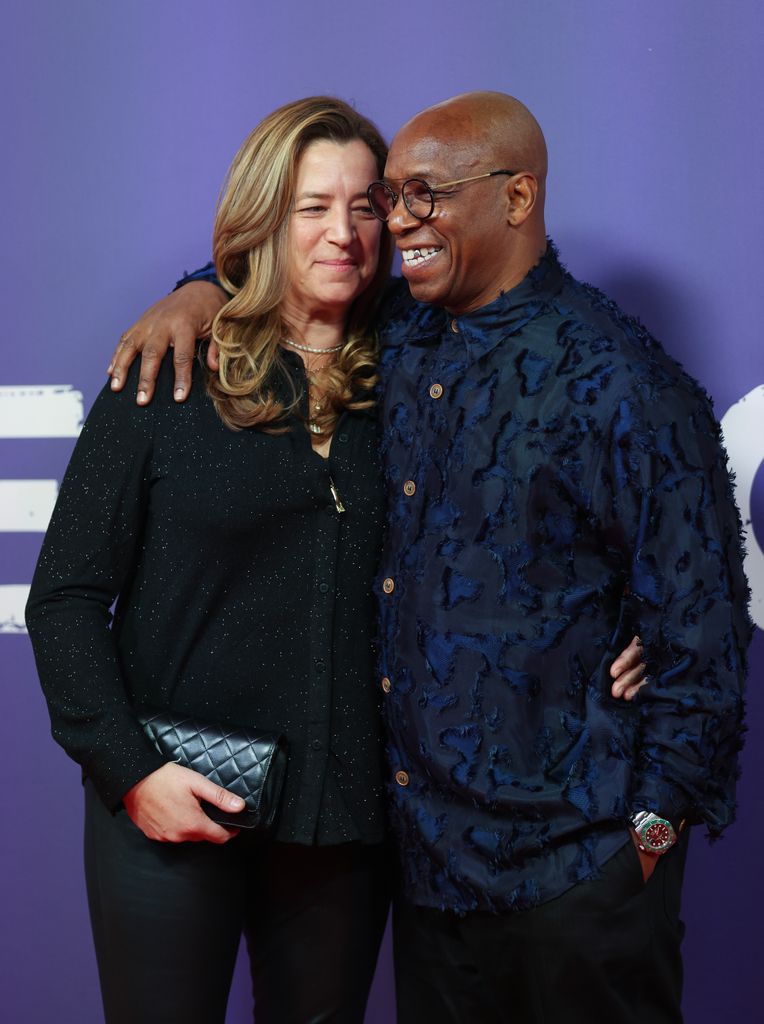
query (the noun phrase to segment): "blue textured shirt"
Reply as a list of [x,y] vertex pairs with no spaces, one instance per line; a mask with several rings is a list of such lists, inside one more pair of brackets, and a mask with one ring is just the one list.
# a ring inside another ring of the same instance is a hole
[[[407,896],[417,904],[455,910],[526,908],[553,898],[597,870],[628,838],[626,817],[634,809],[651,809],[673,820],[704,821],[715,834],[733,817],[746,645],[751,635],[737,517],[717,425],[705,394],[642,328],[602,294],[565,273],[552,247],[522,283],[479,311],[453,319],[444,311],[415,303],[401,285],[389,305],[381,332],[383,451],[388,497],[387,539],[379,578],[381,673],[388,731],[390,815],[400,850]],[[643,638],[651,682],[631,704],[610,697],[609,665],[636,632]]]
[[[404,281],[394,285],[380,325],[383,452],[388,498],[387,540],[376,586],[380,605],[380,673],[388,735],[390,818],[399,848],[407,897],[416,904],[457,911],[528,909],[597,874],[601,865],[629,839],[627,817],[633,810],[650,809],[674,821],[704,822],[714,836],[732,820],[741,736],[746,651],[751,631],[737,515],[718,427],[706,394],[639,324],[600,292],[565,273],[553,245],[523,282],[488,306],[454,320],[443,310],[414,302]],[[636,632],[643,639],[650,680],[634,703],[611,698],[609,665]],[[212,264],[182,280],[216,280]]]

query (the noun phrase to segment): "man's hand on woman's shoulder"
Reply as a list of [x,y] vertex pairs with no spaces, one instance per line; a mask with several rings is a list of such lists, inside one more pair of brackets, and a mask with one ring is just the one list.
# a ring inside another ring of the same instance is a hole
[[[172,346],[175,377],[174,396],[176,401],[183,402],[190,392],[192,364],[195,354],[196,339],[208,336],[215,316],[228,299],[227,294],[215,284],[203,281],[193,281],[160,300],[143,313],[139,320],[122,335],[108,367],[112,390],[121,390],[127,378],[127,372],[137,355],[142,355],[136,400],[139,405],[147,405],[153,397],[157,377],[161,363],[168,349]],[[217,348],[213,343],[208,350],[207,362],[211,369],[217,369]]]

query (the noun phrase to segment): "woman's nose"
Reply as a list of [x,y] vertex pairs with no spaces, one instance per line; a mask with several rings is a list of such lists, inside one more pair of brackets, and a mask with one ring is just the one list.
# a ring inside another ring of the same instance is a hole
[[344,246],[348,245],[353,239],[355,232],[351,216],[348,211],[335,211],[331,216],[328,231],[328,237],[336,244]]

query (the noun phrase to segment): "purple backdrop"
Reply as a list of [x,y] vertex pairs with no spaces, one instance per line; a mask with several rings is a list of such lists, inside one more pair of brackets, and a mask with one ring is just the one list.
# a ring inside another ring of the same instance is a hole
[[[207,258],[213,203],[227,163],[246,132],[271,108],[305,94],[328,91],[353,101],[388,133],[423,105],[471,88],[493,88],[517,94],[539,116],[550,145],[549,226],[569,267],[637,313],[711,392],[725,425],[743,506],[751,517],[749,566],[759,627],[764,606],[764,366],[758,334],[759,240],[763,225],[761,102],[764,15],[757,0],[578,0],[419,0],[267,3],[242,0],[105,3],[101,0],[6,0],[0,46],[5,146],[0,165],[5,288],[0,385],[0,666],[8,703],[0,725],[6,796],[0,874],[3,883],[0,1015],[11,1021],[80,1024],[101,1019],[80,865],[81,800],[77,770],[49,739],[46,715],[20,613],[50,503],[74,441],[80,392],[86,409],[92,404],[117,335],[184,270]],[[762,887],[758,856],[764,836],[757,780],[764,769],[764,701],[759,689],[764,651],[760,628],[752,652],[747,740],[738,823],[714,848],[695,835],[684,898],[687,1020],[690,1024],[753,1018]],[[393,1018],[389,956],[386,951],[378,973],[367,1022],[389,1024]],[[239,970],[229,1009],[228,1024],[248,1020],[247,982]]]

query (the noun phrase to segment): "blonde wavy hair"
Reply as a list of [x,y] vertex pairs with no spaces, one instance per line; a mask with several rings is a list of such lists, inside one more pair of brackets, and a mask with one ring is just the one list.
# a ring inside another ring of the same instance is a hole
[[[245,140],[231,164],[219,198],[213,234],[213,253],[219,281],[232,296],[213,321],[212,336],[220,352],[219,372],[207,375],[207,389],[224,424],[233,429],[255,426],[276,434],[286,430],[285,419],[298,408],[302,395],[296,391],[283,359],[280,342],[287,332],[279,309],[287,286],[287,235],[300,158],[312,141],[327,140],[341,144],[359,140],[368,146],[375,158],[380,178],[383,174],[388,148],[376,126],[340,99],[318,96],[287,103],[266,117]],[[373,404],[372,390],[376,382],[377,348],[373,320],[390,272],[393,245],[389,231],[381,232],[378,268],[367,289],[356,299],[350,310],[344,344],[335,363],[321,374],[322,411],[314,418],[323,435],[331,435],[342,410],[367,408]],[[286,402],[276,392],[290,396]]]

